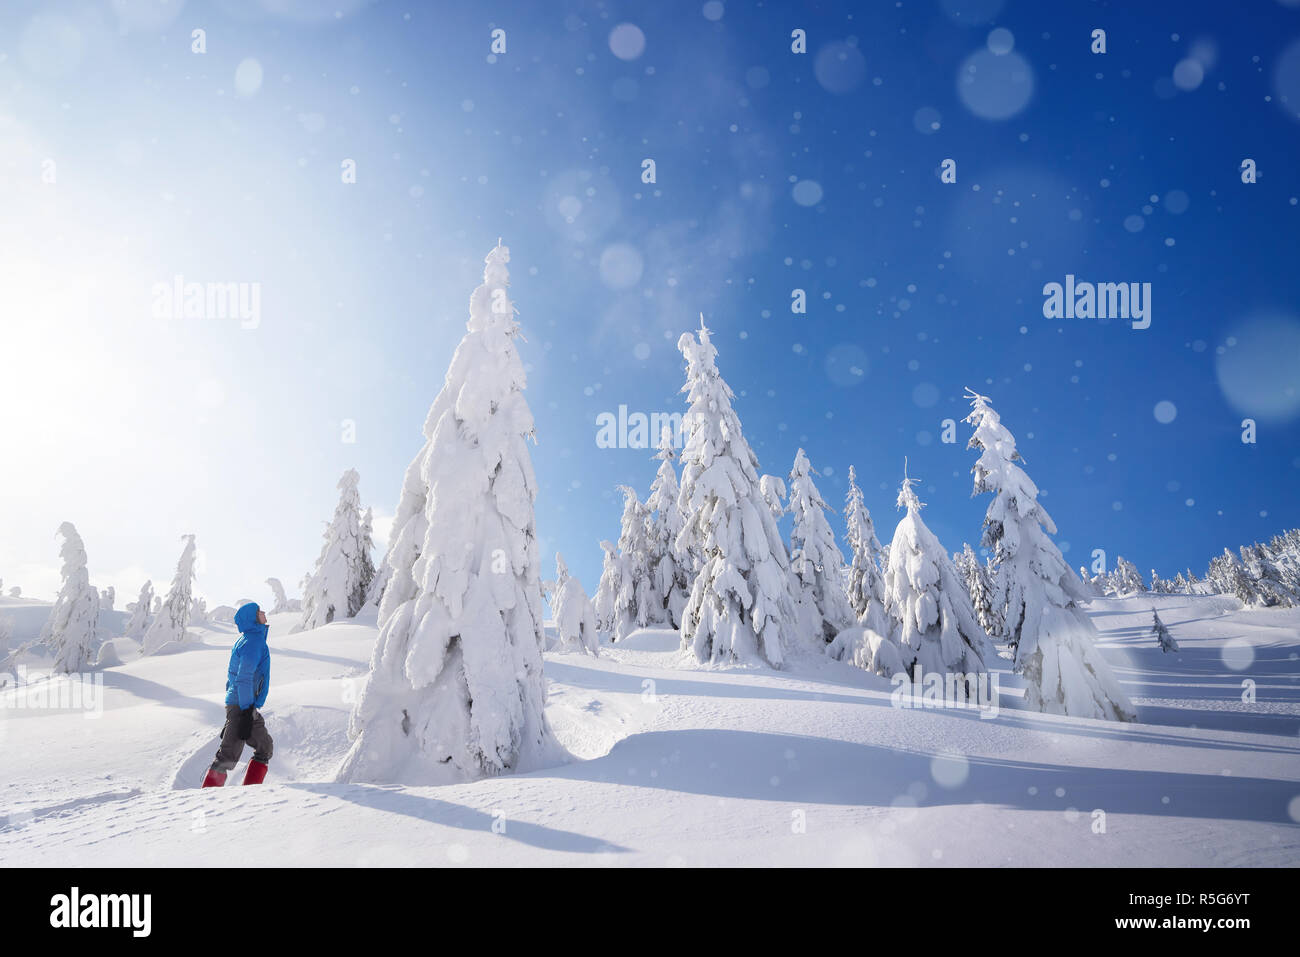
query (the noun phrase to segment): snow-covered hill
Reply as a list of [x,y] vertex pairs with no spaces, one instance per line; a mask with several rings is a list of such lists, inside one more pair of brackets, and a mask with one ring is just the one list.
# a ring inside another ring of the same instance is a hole
[[[132,641],[118,639],[124,664],[103,671],[103,715],[16,707],[10,690],[0,711],[0,866],[521,864],[1298,865],[1300,857],[1300,611],[1244,611],[1231,599],[1167,595],[1095,600],[1089,610],[1103,634],[1103,651],[1140,711],[1135,725],[1046,716],[1019,709],[1021,686],[1002,664],[1000,714],[990,719],[968,710],[906,710],[891,706],[890,682],[825,658],[794,658],[785,671],[699,668],[679,654],[676,634],[641,630],[597,657],[547,653],[548,716],[573,762],[537,772],[444,787],[386,787],[333,783],[332,770],[347,749],[346,723],[376,636],[373,616],[289,636],[297,615],[271,617],[272,691],[264,712],[276,745],[266,785],[241,789],[242,765],[223,790],[197,788],[217,744],[231,629],[200,630],[201,645],[179,654],[137,659]],[[1154,606],[1182,648],[1165,656],[1149,635]]]

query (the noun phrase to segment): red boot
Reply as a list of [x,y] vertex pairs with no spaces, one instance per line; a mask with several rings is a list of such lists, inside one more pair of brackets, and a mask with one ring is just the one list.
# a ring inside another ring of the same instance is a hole
[[250,760],[243,783],[244,785],[259,784],[263,782],[268,769],[268,764],[257,760]]
[[209,768],[202,784],[202,788],[213,787],[221,787],[225,785],[227,774],[212,768]]

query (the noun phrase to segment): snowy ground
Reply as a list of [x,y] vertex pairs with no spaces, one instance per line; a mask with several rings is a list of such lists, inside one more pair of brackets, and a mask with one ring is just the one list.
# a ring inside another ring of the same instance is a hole
[[[828,659],[798,658],[788,672],[699,669],[681,659],[672,633],[642,631],[596,658],[547,653],[548,717],[575,760],[562,767],[456,786],[413,788],[335,784],[330,773],[346,749],[346,718],[376,634],[373,618],[288,636],[297,616],[271,617],[272,688],[265,714],[276,748],[267,785],[199,790],[223,717],[223,686],[232,630],[200,630],[202,644],[184,653],[137,660],[133,641],[118,640],[124,664],[104,671],[103,716],[8,706],[0,711],[0,866],[587,864],[600,865],[1298,865],[1300,857],[1300,611],[1239,611],[1232,600],[1181,595],[1093,601],[1106,655],[1139,708],[1141,724],[1126,726],[1021,712],[1017,678],[1001,673],[1001,714],[989,721],[970,711],[892,708],[889,682]],[[1153,605],[1183,648],[1165,656],[1148,636]],[[1256,701],[1243,703],[1243,680],[1254,681]]]

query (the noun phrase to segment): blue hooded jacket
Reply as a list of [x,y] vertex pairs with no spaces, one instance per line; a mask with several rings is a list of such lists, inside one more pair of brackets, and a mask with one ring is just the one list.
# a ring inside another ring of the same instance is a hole
[[270,658],[267,643],[268,626],[257,622],[259,606],[251,602],[240,607],[234,617],[234,622],[242,634],[233,646],[228,671],[225,704],[236,705],[242,710],[251,706],[260,708],[264,705],[269,688],[270,672]]

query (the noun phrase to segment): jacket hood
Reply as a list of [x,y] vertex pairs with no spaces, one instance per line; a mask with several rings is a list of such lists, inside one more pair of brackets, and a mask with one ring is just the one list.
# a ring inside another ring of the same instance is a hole
[[241,633],[245,633],[258,625],[259,605],[254,602],[249,602],[240,607],[234,616],[234,623]]

